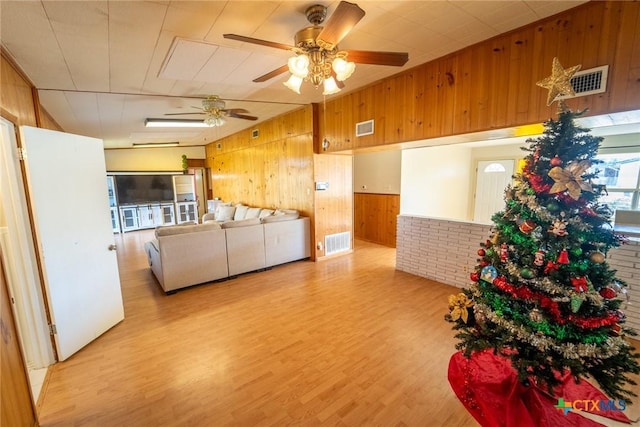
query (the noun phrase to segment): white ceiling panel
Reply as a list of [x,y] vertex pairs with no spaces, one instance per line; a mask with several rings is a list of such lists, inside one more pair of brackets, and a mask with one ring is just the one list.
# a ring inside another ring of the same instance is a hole
[[90,90],[109,91],[109,81],[108,4],[104,1],[95,1],[97,2],[74,4],[67,2],[50,2],[44,3],[45,9],[66,64],[70,71],[74,87],[79,90]]
[[187,80],[197,80],[196,77],[207,63],[214,55],[219,47],[211,43],[201,41],[189,40],[177,37],[174,41],[166,57],[159,74],[160,78],[168,79]]
[[167,8],[162,4],[151,2],[131,1],[121,2],[112,0],[109,4],[109,31],[111,91],[120,92],[139,92],[144,83],[155,46],[159,37]]

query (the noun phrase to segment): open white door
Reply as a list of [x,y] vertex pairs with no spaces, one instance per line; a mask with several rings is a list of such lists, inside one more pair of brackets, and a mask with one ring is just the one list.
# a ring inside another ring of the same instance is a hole
[[510,182],[511,184],[514,167],[514,160],[496,160],[494,161],[479,161],[477,167],[477,172],[474,215],[473,221],[483,223],[491,223],[491,217],[497,212],[504,209],[504,191]]
[[102,140],[26,126],[20,126],[22,143],[25,149],[24,158],[28,185],[44,275],[50,314],[56,330],[55,339],[59,361],[66,359],[123,319],[124,313],[107,192],[106,171]]

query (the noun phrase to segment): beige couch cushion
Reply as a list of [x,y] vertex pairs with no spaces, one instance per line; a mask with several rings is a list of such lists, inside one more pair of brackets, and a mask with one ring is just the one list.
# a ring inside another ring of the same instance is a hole
[[253,225],[260,224],[260,219],[256,218],[248,218],[250,219],[245,219],[234,221],[229,221],[222,224],[221,227],[224,229],[241,227]]
[[168,236],[180,234],[194,233],[194,232],[210,230],[219,229],[222,227],[218,224],[213,222],[209,222],[205,224],[195,225],[181,225],[160,227],[156,228],[155,233],[156,237]]
[[299,214],[295,213],[297,214],[284,214],[267,216],[267,217],[261,219],[262,224],[263,223],[268,223],[285,221],[294,220],[299,218]]

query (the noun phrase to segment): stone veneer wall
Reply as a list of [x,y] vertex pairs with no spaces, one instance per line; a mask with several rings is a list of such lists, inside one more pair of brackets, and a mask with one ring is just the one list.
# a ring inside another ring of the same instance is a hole
[[[478,257],[476,252],[480,243],[486,241],[490,233],[491,225],[452,220],[403,215],[399,215],[397,223],[396,269],[460,288],[467,287],[470,283],[469,274],[476,265]],[[630,301],[622,306],[627,316],[627,326],[634,327],[640,334],[640,297],[636,297],[640,283],[640,241],[632,241],[608,252],[607,260],[611,267],[617,270],[617,277],[628,283]]]

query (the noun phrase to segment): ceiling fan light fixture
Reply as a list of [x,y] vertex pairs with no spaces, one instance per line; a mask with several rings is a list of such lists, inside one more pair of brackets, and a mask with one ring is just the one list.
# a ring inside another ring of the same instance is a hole
[[346,61],[345,58],[337,57],[333,60],[332,67],[336,74],[336,79],[339,81],[343,81],[350,77],[354,73],[355,69],[355,63]]
[[225,118],[221,116],[212,116],[205,117],[204,121],[205,125],[209,126],[210,127],[218,127],[224,125],[226,122]]
[[324,84],[323,85],[324,89],[323,91],[323,95],[331,95],[340,92],[341,89],[338,87],[336,82],[333,76],[330,76],[324,80]]
[[301,54],[289,58],[288,63],[288,67],[291,74],[297,77],[304,78],[308,75],[309,71],[309,58],[306,54]]
[[202,100],[202,108],[206,111],[210,111],[221,110],[225,109],[225,102],[218,97],[216,96],[212,96]]
[[300,77],[293,74],[291,74],[291,75],[287,81],[283,83],[285,86],[298,94],[300,94],[300,88],[302,84],[303,80],[304,79]]

